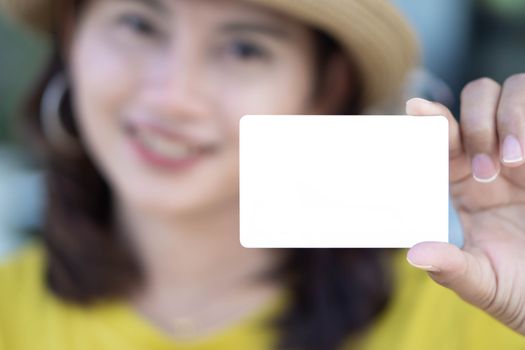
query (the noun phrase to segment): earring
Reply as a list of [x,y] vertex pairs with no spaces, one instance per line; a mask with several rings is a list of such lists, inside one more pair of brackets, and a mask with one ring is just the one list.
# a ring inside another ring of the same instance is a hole
[[54,149],[65,155],[73,156],[78,154],[80,150],[79,143],[65,128],[62,121],[61,112],[61,106],[68,87],[66,77],[62,72],[53,77],[45,89],[42,98],[40,109],[41,126],[45,137]]

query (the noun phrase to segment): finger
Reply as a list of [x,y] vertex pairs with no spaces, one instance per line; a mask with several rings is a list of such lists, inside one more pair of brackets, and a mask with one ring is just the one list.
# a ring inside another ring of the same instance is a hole
[[489,261],[474,255],[451,244],[442,242],[422,242],[413,246],[408,252],[406,257],[408,262],[415,267],[428,271],[431,278],[442,286],[452,289],[465,300],[480,307],[487,308],[493,298],[493,276]]
[[451,158],[452,158],[458,155],[462,152],[462,147],[458,123],[447,107],[439,103],[433,102],[420,98],[410,98],[406,104],[406,114],[414,116],[421,116],[442,115],[447,118],[449,126],[449,153]]
[[430,101],[420,98],[410,98],[406,104],[406,114],[415,116],[434,115],[442,115],[447,118],[449,127],[449,156],[450,160],[449,173],[449,178],[451,183],[464,178],[470,175],[470,167],[466,166],[465,158],[465,153],[463,148],[460,131],[458,123],[448,108],[442,104]]
[[525,74],[519,74],[510,77],[504,82],[497,112],[497,130],[500,142],[500,158],[502,165],[510,167],[516,167],[522,165],[524,162],[522,151],[525,140]]
[[478,182],[490,182],[496,179],[500,171],[498,151],[498,140],[496,126],[496,116],[501,88],[499,84],[488,78],[482,78],[471,82],[464,87],[461,94],[461,104],[460,127],[462,136],[463,144],[471,162],[472,175]]

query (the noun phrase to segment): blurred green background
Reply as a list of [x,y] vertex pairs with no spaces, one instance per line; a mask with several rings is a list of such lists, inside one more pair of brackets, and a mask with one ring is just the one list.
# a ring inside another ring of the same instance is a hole
[[4,17],[0,17],[0,142],[13,142],[13,135],[12,120],[18,115],[20,103],[22,98],[34,82],[34,79],[41,70],[44,63],[49,53],[49,42],[46,38],[19,26],[14,26],[12,22],[7,21]]

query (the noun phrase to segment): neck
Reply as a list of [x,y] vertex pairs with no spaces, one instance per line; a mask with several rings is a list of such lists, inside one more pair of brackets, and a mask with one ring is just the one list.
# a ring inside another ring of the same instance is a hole
[[167,215],[145,211],[138,208],[120,203],[116,206],[118,225],[130,241],[137,255],[145,277],[145,283],[142,290],[138,293],[137,300],[149,300],[164,308],[181,309],[188,305],[197,303],[201,300],[220,295],[229,295],[255,289],[261,290],[260,286],[255,286],[257,274],[265,271],[278,261],[275,250],[261,249],[249,249],[241,246],[239,240],[239,215],[238,202],[221,205],[218,209],[191,215]]
[[[147,211],[121,203],[117,205],[117,223],[134,248],[144,275],[144,284],[140,290],[131,297],[131,303],[142,315],[167,332],[178,336],[194,335],[198,332],[204,333],[219,329],[238,320],[278,294],[282,287],[277,284],[261,283],[257,276],[278,262],[280,255],[279,250],[258,249],[248,249],[241,246],[239,240],[239,217],[238,202],[233,202],[228,205],[224,204],[217,210],[190,215],[164,215]],[[191,324],[190,331],[187,326],[174,328],[174,323]]]
[[147,283],[167,285],[188,286],[200,284],[220,276],[224,278],[235,275],[247,277],[269,266],[273,258],[269,250],[261,249],[248,249],[241,246],[239,242],[239,215],[238,202],[232,202],[217,209],[192,215],[179,216],[145,211],[135,207],[121,203],[117,207],[118,224],[135,249],[146,277]]

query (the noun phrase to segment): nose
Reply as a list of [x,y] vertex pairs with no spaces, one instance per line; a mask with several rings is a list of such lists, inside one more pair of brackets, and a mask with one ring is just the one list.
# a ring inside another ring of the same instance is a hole
[[202,118],[207,114],[209,105],[205,90],[206,81],[201,64],[196,51],[195,45],[190,41],[181,41],[172,45],[161,53],[159,53],[147,64],[149,65],[144,82],[144,86],[147,99],[158,112],[177,119],[189,119]]

